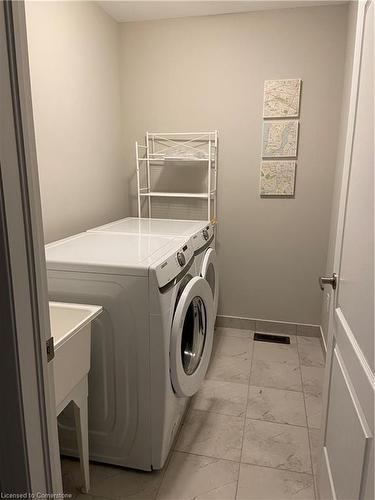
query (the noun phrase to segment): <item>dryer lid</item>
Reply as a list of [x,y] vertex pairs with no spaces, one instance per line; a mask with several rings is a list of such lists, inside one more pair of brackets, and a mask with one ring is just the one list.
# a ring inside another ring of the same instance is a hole
[[48,269],[77,271],[128,275],[147,276],[150,265],[167,255],[173,254],[181,245],[181,240],[166,236],[161,236],[126,234],[81,233],[72,237],[52,243],[46,246],[46,261]]
[[132,234],[155,235],[189,236],[192,235],[201,230],[207,225],[206,221],[181,220],[165,219],[138,218],[129,217],[101,226],[91,229],[90,232],[128,233]]

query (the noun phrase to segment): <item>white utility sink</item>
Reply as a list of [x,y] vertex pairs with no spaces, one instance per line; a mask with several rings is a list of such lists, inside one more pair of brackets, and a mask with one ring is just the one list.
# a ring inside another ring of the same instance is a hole
[[87,402],[88,392],[88,375],[90,368],[91,338],[91,322],[103,311],[101,306],[88,305],[54,302],[49,302],[51,333],[53,338],[55,355],[53,361],[56,408],[56,417],[72,400],[74,404],[74,413],[83,482],[83,491],[88,493],[90,485],[89,475],[88,428]]
[[91,330],[91,322],[102,312],[102,307],[98,306],[53,302],[49,302],[49,308],[50,312],[51,334],[54,339],[54,348],[55,352],[54,365],[54,376],[56,407],[58,408],[65,398],[90,370]]

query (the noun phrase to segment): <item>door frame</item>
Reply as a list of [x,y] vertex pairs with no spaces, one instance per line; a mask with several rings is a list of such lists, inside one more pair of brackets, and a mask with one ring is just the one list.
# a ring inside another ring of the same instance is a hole
[[[354,140],[360,84],[360,78],[366,13],[372,0],[357,0],[356,25],[349,103],[343,164],[338,210],[338,216],[335,237],[333,264],[332,271],[337,273],[339,281],[340,275],[341,257],[345,226],[345,220],[347,208],[347,201],[351,171],[352,155]],[[322,399],[323,403],[321,425],[320,448],[321,453],[318,470],[318,485],[321,476],[322,466],[325,450],[327,423],[330,399],[332,363],[335,355],[334,334],[335,315],[340,314],[336,312],[338,293],[338,288],[332,290],[329,309],[329,319],[327,329],[326,361]],[[355,338],[344,318],[343,323],[347,326],[345,332],[356,355],[358,364],[356,371],[357,375],[362,378],[363,385],[366,389],[366,394],[362,394],[363,399],[373,399],[373,391],[375,387],[375,381],[374,376]],[[372,436],[365,424],[365,418],[361,419],[366,439],[366,455],[368,455]],[[328,479],[333,486],[331,471],[327,469]],[[340,353],[337,357],[339,364],[342,360]],[[351,394],[354,401],[356,395]],[[355,400],[355,406],[358,411],[357,405]]]
[[[10,412],[0,412],[1,434],[0,461],[1,465],[8,463],[8,467],[1,468],[1,491],[27,493],[62,493],[53,378],[53,366],[47,362],[46,341],[50,336],[48,298],[44,251],[44,244],[32,107],[29,71],[25,6],[23,1],[15,2],[0,0],[0,65],[2,69],[0,76],[0,175],[1,183],[0,218],[0,267],[6,286],[2,287],[0,310],[6,312],[1,328],[5,333],[6,348],[2,353],[7,359],[14,378],[7,371],[0,379],[0,390],[4,407]],[[5,365],[0,364],[1,371],[5,370]],[[20,447],[16,450],[16,441]]]

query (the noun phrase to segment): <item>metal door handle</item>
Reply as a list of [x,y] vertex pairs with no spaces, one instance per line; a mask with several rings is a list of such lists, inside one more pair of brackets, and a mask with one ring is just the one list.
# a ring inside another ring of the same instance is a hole
[[323,276],[319,277],[319,281],[320,289],[323,290],[324,290],[324,285],[331,285],[334,290],[336,289],[337,285],[338,275],[335,273],[333,273],[332,276]]

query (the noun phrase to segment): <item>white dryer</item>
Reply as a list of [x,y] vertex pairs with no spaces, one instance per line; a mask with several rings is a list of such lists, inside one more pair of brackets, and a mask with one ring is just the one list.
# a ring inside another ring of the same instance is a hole
[[210,222],[204,221],[161,219],[127,217],[89,230],[89,232],[97,232],[135,234],[170,235],[185,237],[191,237],[194,249],[197,274],[205,278],[209,284],[212,291],[214,303],[214,315],[216,319],[218,305],[219,291],[219,273],[217,257],[215,246],[216,241],[215,228],[216,226]]
[[[190,239],[140,234],[116,234],[93,232],[80,234],[46,246],[49,294],[51,299],[60,301],[102,304],[104,313],[94,321],[92,327],[92,362],[89,377],[89,432],[90,458],[97,461],[145,470],[160,469],[164,464],[190,397],[198,390],[204,378],[211,355],[214,324],[212,293],[206,281],[195,273],[194,250]],[[66,454],[75,455],[75,435],[72,415],[66,413],[60,421],[61,450]]]

